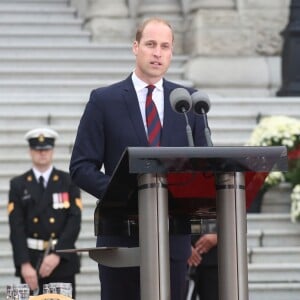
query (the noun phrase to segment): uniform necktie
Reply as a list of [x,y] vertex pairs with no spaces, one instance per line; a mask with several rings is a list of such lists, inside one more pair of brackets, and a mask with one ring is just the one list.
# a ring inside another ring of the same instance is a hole
[[39,178],[39,188],[41,193],[43,193],[45,189],[44,182],[44,177],[41,175]]
[[152,98],[152,93],[155,87],[156,86],[151,85],[147,86],[148,90],[148,91],[146,99],[146,109],[145,107],[146,113],[146,120],[148,131],[148,138],[149,146],[160,146],[161,127],[161,123],[159,117],[155,104]]

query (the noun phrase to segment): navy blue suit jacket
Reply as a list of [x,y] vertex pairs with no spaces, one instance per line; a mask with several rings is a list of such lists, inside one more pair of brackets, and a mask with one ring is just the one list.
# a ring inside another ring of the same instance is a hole
[[[128,147],[143,147],[148,146],[147,136],[145,130],[134,86],[130,75],[124,80],[107,87],[103,87],[92,91],[79,125],[70,164],[70,173],[73,180],[79,187],[98,198],[102,198],[114,170],[124,150]],[[174,147],[188,146],[188,142],[186,132],[186,122],[184,116],[173,111],[169,101],[170,92],[176,88],[181,86],[169,81],[163,80],[164,96],[164,116],[161,140],[161,146]],[[190,125],[194,136],[195,146],[206,146],[206,142],[204,134],[204,121],[202,116],[189,112],[188,115]],[[99,171],[104,165],[105,173]],[[194,90],[188,89],[191,94]]]

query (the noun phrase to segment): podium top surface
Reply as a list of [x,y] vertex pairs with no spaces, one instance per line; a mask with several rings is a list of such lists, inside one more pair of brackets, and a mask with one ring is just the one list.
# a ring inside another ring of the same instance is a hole
[[258,172],[287,171],[287,148],[283,146],[268,147],[242,146],[240,147],[128,147],[123,156],[123,160],[128,161],[128,173],[133,173],[137,174],[144,173],[159,173],[182,172],[245,172],[249,171]]
[[216,174],[227,172],[241,172],[245,173],[245,177],[247,204],[251,203],[264,181],[269,172],[278,170],[283,171],[287,170],[287,148],[282,146],[270,147],[252,147],[129,147],[124,152],[114,172],[105,194],[103,198],[98,202],[97,208],[103,212],[106,210],[128,214],[137,210],[137,180],[138,174],[153,173],[165,175],[167,177],[169,192],[175,204],[174,199],[183,200],[185,201],[189,199],[191,204],[196,198],[198,205],[209,207],[215,206],[215,183],[214,178]]

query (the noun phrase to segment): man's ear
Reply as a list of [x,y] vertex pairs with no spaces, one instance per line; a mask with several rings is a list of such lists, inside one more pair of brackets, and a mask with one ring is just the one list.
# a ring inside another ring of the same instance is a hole
[[138,42],[136,41],[134,41],[132,48],[132,50],[135,56],[136,54],[137,56],[138,46]]

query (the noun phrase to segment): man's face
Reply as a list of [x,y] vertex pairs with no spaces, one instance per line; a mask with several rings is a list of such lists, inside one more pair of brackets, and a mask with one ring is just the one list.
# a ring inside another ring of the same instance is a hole
[[30,149],[30,153],[33,165],[38,169],[44,170],[51,166],[53,158],[53,149],[41,150]]
[[136,67],[135,71],[138,77],[147,83],[151,84],[155,83],[161,79],[167,71],[169,67],[171,61],[173,48],[173,37],[171,29],[165,24],[157,21],[153,21],[146,25],[142,34],[140,42],[135,41],[133,45],[133,52],[136,57]]

